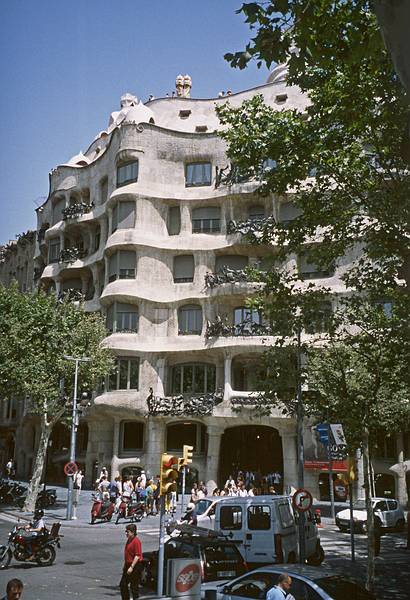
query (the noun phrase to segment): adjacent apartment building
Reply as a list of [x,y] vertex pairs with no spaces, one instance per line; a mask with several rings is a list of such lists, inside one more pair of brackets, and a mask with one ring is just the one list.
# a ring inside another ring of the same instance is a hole
[[[252,401],[258,386],[260,357],[270,339],[260,314],[245,307],[254,286],[240,277],[246,265],[263,265],[272,260],[273,248],[249,245],[234,224],[245,221],[256,221],[272,214],[281,221],[294,219],[298,212],[289,199],[257,195],[258,180],[242,180],[227,161],[225,144],[216,133],[220,126],[214,108],[229,98],[194,99],[190,97],[191,78],[178,76],[175,95],[143,103],[130,93],[122,96],[120,110],[111,114],[107,129],[98,133],[86,152],[51,170],[49,197],[37,210],[38,224],[32,261],[37,284],[58,296],[68,294],[74,300],[83,299],[86,311],[101,311],[107,320],[107,343],[116,355],[117,369],[94,396],[92,406],[83,417],[79,429],[78,454],[89,484],[103,465],[112,472],[135,473],[143,468],[153,476],[158,472],[160,452],[181,452],[183,443],[195,446],[191,476],[220,485],[240,468],[264,475],[279,471],[284,489],[297,484],[296,422],[278,410],[263,418],[255,412]],[[307,101],[297,88],[285,86],[286,69],[282,65],[274,69],[265,85],[228,96],[234,106],[257,93],[278,110],[295,106],[303,111]],[[331,273],[295,256],[288,267],[298,269],[302,279],[324,280],[335,292],[327,307],[331,311],[344,289],[339,278],[350,261],[345,256]],[[19,422],[20,442],[15,452],[19,475],[29,474],[38,433],[35,419],[27,416]],[[49,469],[52,479],[62,478],[62,466],[68,455],[68,431],[58,427],[53,431]],[[319,496],[321,482],[328,478],[325,472],[310,470],[306,472],[306,486]],[[388,467],[380,463],[381,473],[389,474]]]

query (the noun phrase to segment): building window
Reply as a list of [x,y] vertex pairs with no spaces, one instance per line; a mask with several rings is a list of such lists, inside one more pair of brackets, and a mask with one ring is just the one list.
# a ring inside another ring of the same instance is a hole
[[63,219],[63,211],[65,208],[65,198],[58,198],[53,206],[53,225],[57,223]]
[[95,229],[94,238],[94,250],[95,252],[99,250],[100,243],[101,239],[101,228],[98,224],[96,231]]
[[298,217],[302,214],[302,210],[296,205],[292,202],[287,202],[285,203],[281,203],[279,207],[279,220],[281,224],[285,226]]
[[118,229],[129,229],[135,227],[135,201],[120,201],[114,206],[112,214],[112,234]]
[[330,301],[324,301],[319,304],[319,306],[315,307],[310,313],[306,315],[305,324],[305,329],[306,333],[311,334],[315,334],[327,332],[329,330],[332,312],[332,305]]
[[134,305],[116,302],[108,308],[106,322],[107,330],[111,332],[131,332],[136,333],[138,330],[138,307]]
[[49,242],[49,263],[55,263],[59,261],[60,253],[60,240],[59,238],[57,239],[51,239]]
[[171,206],[168,210],[168,216],[167,227],[169,235],[179,235],[181,226],[180,207],[178,206]]
[[100,203],[103,204],[107,201],[108,197],[108,178],[106,177],[101,180],[100,185]]
[[174,257],[173,271],[174,281],[176,283],[180,283],[193,282],[194,276],[194,255],[181,255]]
[[307,253],[299,256],[299,262],[298,266],[299,274],[300,278],[304,280],[309,279],[322,278],[326,278],[332,276],[334,272],[333,266],[318,265],[311,259]]
[[121,438],[120,451],[124,452],[139,451],[143,449],[144,443],[144,424],[140,422],[131,421],[127,422],[121,422]]
[[198,163],[193,163],[187,164],[185,169],[186,183],[186,187],[203,186],[207,186],[211,185],[212,171],[211,162],[200,162]]
[[136,275],[136,254],[134,251],[120,250],[109,257],[109,274],[108,281],[111,282],[117,279],[135,279]]
[[188,422],[171,423],[167,427],[166,436],[166,445],[167,451],[182,451],[184,445],[189,445],[194,447],[195,454],[203,454],[205,451],[206,426],[200,424]]
[[217,273],[222,271],[225,267],[233,270],[241,270],[245,269],[248,265],[248,257],[241,255],[222,255],[216,257],[215,270]]
[[255,333],[256,326],[262,325],[262,319],[261,314],[258,310],[246,307],[239,307],[234,310],[234,317],[235,335],[245,335]]
[[196,394],[211,393],[215,392],[215,375],[216,371],[214,365],[202,364],[184,364],[175,366],[172,369],[171,393],[176,394]]
[[248,208],[248,216],[249,220],[253,222],[260,221],[264,219],[265,219],[265,210],[264,206],[260,205],[254,205]]
[[192,210],[192,233],[220,233],[220,207],[202,207]]
[[138,161],[132,161],[117,167],[117,187],[120,187],[136,181],[138,180]]
[[117,362],[115,369],[109,378],[109,391],[118,390],[128,390],[133,389],[138,390],[139,376],[139,359],[137,358],[130,359],[120,358]]
[[179,308],[178,313],[178,335],[200,335],[202,331],[202,307],[195,305],[186,305]]

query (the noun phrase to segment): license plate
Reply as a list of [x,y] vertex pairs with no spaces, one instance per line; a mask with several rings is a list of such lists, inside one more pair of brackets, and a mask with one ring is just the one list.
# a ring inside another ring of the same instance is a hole
[[217,574],[218,577],[234,577],[236,574],[236,572],[234,571],[218,571]]

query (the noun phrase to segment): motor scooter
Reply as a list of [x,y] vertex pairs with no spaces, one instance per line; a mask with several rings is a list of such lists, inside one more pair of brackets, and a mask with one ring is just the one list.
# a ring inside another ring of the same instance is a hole
[[94,524],[98,518],[102,521],[111,521],[115,509],[115,505],[110,499],[104,500],[97,496],[93,494],[93,503],[91,509],[91,519],[90,523]]
[[128,519],[132,522],[140,522],[144,515],[145,510],[145,506],[143,502],[137,501],[134,497],[130,500],[126,498],[122,497],[121,502],[119,506],[116,520],[116,524],[118,524],[120,519]]

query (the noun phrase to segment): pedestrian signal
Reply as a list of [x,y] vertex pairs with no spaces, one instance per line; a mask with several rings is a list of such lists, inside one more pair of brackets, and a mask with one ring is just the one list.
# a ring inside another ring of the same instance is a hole
[[183,445],[183,457],[184,463],[185,465],[191,463],[192,463],[193,453],[194,447],[192,446],[187,445]]
[[177,490],[177,485],[176,481],[179,475],[178,470],[178,458],[168,454],[161,454],[161,467],[160,490],[160,494],[166,494]]

